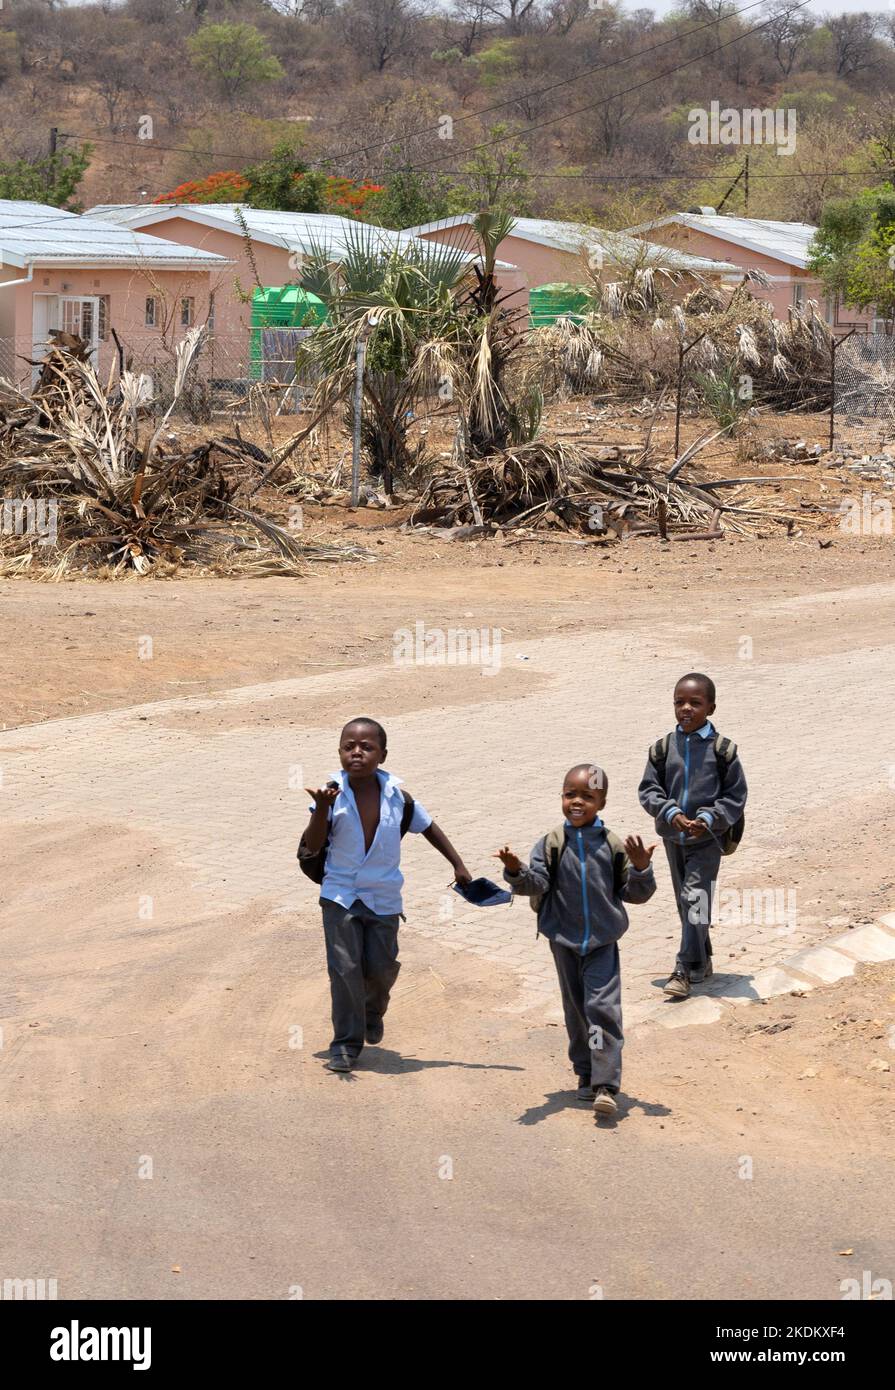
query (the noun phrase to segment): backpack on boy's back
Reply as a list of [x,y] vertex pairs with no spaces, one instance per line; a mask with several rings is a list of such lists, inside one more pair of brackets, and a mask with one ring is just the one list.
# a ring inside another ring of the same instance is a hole
[[[732,740],[715,732],[713,744],[721,781],[721,794],[724,794],[727,771],[737,755],[737,746]],[[719,845],[723,855],[733,854],[744,836],[745,815],[741,814],[719,837],[714,837]],[[649,760],[656,769],[660,777],[664,779],[671,734],[667,734],[652,745],[649,751]]]

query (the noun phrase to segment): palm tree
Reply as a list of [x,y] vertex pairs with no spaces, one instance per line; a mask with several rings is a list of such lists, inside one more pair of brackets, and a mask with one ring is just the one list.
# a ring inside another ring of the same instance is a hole
[[471,272],[469,253],[453,247],[420,241],[398,246],[386,241],[377,227],[353,223],[347,231],[347,252],[337,260],[326,245],[315,245],[303,269],[300,285],[320,297],[328,308],[328,321],[303,343],[299,356],[320,373],[319,407],[333,406],[348,395],[353,384],[358,344],[366,339],[366,363],[360,438],[373,474],[382,478],[386,490],[391,493],[395,478],[407,474],[415,460],[406,438],[409,421],[419,400],[439,383],[418,366],[423,345],[451,333],[456,317],[455,295]]

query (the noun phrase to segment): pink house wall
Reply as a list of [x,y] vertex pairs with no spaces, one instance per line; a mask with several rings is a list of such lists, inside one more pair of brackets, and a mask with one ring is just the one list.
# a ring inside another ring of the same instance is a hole
[[[251,319],[251,304],[241,299],[239,289],[250,292],[255,284],[255,273],[248,257],[242,237],[238,233],[207,227],[186,218],[174,218],[152,226],[145,226],[140,230],[183,244],[214,252],[235,262],[228,270],[222,292],[216,296],[216,334],[248,335]],[[253,239],[253,250],[259,278],[264,286],[282,286],[296,281],[299,273],[289,263],[292,252]],[[514,268],[509,267],[498,272],[497,278],[501,291],[527,309],[527,284],[523,275]],[[467,239],[449,242],[471,251],[468,229],[461,228]],[[445,240],[427,236],[427,240]]]
[[[826,317],[826,302],[821,283],[809,272],[769,255],[747,250],[702,228],[696,229],[677,223],[651,229],[647,235],[649,240],[699,255],[730,262],[745,269],[757,268],[766,272],[769,276],[784,277],[767,288],[752,285],[751,292],[755,298],[769,301],[777,318],[785,321],[789,309],[793,306],[794,285],[804,285],[804,300],[816,299],[822,314]],[[833,327],[847,333],[854,325],[867,331],[872,328],[873,314],[846,310],[836,305]]]
[[[206,226],[187,218],[178,217],[141,227],[140,231],[180,244],[215,253],[233,262],[220,274],[215,299],[215,332],[217,336],[230,337],[235,346],[238,341],[244,341],[247,351],[251,321],[251,296],[256,283],[254,270],[249,259],[242,236],[234,232]],[[260,281],[264,286],[282,286],[296,281],[298,272],[289,265],[291,252],[286,247],[277,247],[253,238],[253,253]]]
[[[579,251],[567,251],[545,246],[511,234],[501,242],[498,253],[501,259],[512,263],[518,270],[518,277],[523,282],[513,297],[514,303],[522,306],[527,314],[529,290],[539,286],[558,282],[585,285],[589,282],[588,269],[584,258]],[[465,248],[469,248],[471,233],[467,225],[452,227],[423,233],[423,239],[442,241]],[[613,281],[616,272],[608,261],[600,276],[602,282]],[[692,282],[685,283],[681,290],[682,295],[692,290]],[[733,259],[729,257],[720,257],[715,251],[713,259]]]
[[[580,255],[544,246],[510,235],[501,242],[498,250],[499,258],[515,267],[515,273],[501,270],[497,277],[502,289],[506,289],[508,306],[528,309],[528,292],[539,285],[561,281],[578,284],[586,282],[585,268]],[[474,237],[468,225],[463,224],[424,232],[421,239],[438,242],[470,250],[474,248]]]
[[[194,323],[203,323],[207,319],[210,294],[214,289],[219,272],[158,270],[137,268],[42,268],[36,265],[31,281],[4,291],[0,282],[0,336],[6,344],[3,367],[8,371],[14,361],[15,376],[24,380],[31,371],[20,358],[32,355],[34,343],[34,298],[37,294],[109,297],[108,325],[117,331],[124,346],[133,353],[135,369],[139,369],[164,353],[163,340],[178,341],[187,329],[180,325],[180,299],[193,298]],[[174,313],[167,336],[160,327],[146,327],[146,297],[155,296],[161,318],[163,303]],[[110,333],[99,344],[99,366],[101,375],[108,372],[118,352]],[[20,278],[26,273],[21,269],[3,265],[0,269],[0,281]]]

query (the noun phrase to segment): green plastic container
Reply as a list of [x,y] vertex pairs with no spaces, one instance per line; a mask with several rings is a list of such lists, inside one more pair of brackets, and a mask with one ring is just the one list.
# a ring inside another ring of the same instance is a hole
[[562,316],[571,316],[577,321],[581,320],[588,304],[588,295],[586,291],[567,284],[553,283],[531,288],[529,299],[531,328],[539,328],[549,326]]
[[289,328],[311,328],[324,322],[328,316],[324,302],[314,294],[294,286],[254,288],[252,303],[250,346],[250,376],[252,380],[261,380],[263,373],[262,329],[278,327]]

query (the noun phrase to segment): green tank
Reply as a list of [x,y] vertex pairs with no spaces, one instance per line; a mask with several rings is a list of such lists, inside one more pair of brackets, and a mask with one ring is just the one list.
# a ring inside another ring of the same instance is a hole
[[551,325],[560,317],[569,316],[580,322],[586,311],[589,297],[586,290],[566,283],[554,283],[539,286],[531,289],[529,296],[530,320],[532,328],[539,328]]

